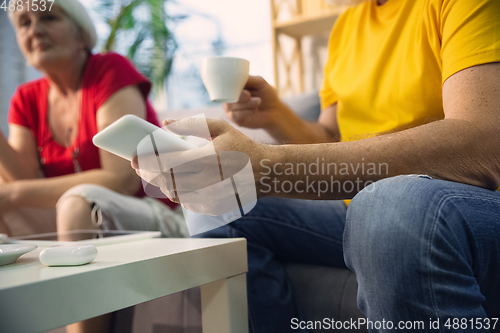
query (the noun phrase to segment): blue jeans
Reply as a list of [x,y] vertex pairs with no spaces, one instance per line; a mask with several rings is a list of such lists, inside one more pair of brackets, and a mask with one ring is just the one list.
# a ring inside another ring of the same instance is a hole
[[[486,317],[500,317],[500,193],[467,185],[412,175],[384,179],[369,186],[356,195],[347,211],[342,201],[313,201],[272,198],[261,199],[249,214],[230,224],[203,234],[202,237],[243,237],[247,238],[249,269],[247,276],[248,284],[249,318],[251,331],[257,333],[291,332],[291,318],[305,319],[290,286],[282,262],[294,262],[337,267],[348,267],[356,273],[358,284],[358,306],[372,323],[371,332],[397,331],[398,324],[423,320],[422,332],[457,332],[488,331],[472,328],[486,325]],[[391,321],[394,326],[390,329],[378,328],[382,320]],[[430,329],[430,321],[439,320],[439,330]]]

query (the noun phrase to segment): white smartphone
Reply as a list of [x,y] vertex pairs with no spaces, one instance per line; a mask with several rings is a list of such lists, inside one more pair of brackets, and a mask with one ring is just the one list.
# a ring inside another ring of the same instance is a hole
[[[140,143],[144,144],[144,139],[149,136],[151,144],[151,153],[156,152],[156,148],[155,140],[161,140],[161,147],[167,146],[170,152],[197,148],[196,146],[180,138],[174,134],[163,129],[135,115],[125,115],[98,133],[93,138],[93,144],[98,147],[130,161],[137,155],[137,148]],[[165,152],[164,148],[161,152]]]

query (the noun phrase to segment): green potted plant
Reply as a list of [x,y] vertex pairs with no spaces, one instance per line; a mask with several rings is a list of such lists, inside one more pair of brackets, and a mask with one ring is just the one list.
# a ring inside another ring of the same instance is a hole
[[102,52],[111,51],[117,51],[125,55],[132,61],[139,71],[145,75],[153,84],[153,94],[156,95],[163,90],[164,83],[170,72],[172,66],[173,58],[177,45],[167,22],[174,22],[183,17],[167,17],[165,6],[169,0],[129,0],[117,2],[112,0],[101,0],[96,10],[103,18],[110,30],[109,35],[105,41]]

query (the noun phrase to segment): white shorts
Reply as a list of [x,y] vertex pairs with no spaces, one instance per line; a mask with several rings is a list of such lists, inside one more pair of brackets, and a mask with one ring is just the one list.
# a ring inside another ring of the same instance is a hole
[[10,232],[11,236],[15,236],[56,231],[56,210],[67,198],[76,196],[85,199],[91,207],[91,219],[94,224],[104,230],[133,230],[162,231],[162,237],[188,237],[189,234],[180,208],[172,210],[157,199],[147,197],[139,198],[123,195],[98,185],[82,184],[70,189],[62,195],[58,201],[55,209],[47,209],[25,208],[4,215],[3,220]]

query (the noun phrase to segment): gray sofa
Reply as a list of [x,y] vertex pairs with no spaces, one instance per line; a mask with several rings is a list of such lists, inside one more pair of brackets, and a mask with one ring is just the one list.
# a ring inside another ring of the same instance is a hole
[[[356,305],[357,285],[355,275],[350,270],[292,263],[286,263],[286,268],[290,278],[292,285],[297,296],[302,304],[308,320],[315,321],[321,321],[325,318],[332,318],[337,321],[342,321],[364,317]],[[309,121],[314,121],[318,119],[320,111],[320,102],[317,93],[313,93],[287,98],[286,97],[285,101],[293,111],[303,119]],[[349,332],[367,332],[366,328],[365,329],[349,330]],[[316,330],[315,332],[324,332],[330,330]]]
[[[356,279],[354,273],[347,269],[334,268],[301,264],[290,263],[286,263],[286,268],[295,292],[302,305],[308,321],[323,321],[325,317],[337,321],[354,321],[358,318],[364,317],[356,305],[357,285]],[[349,332],[367,332],[367,329],[350,329]],[[322,330],[312,330],[312,332],[322,332],[335,331],[326,329]]]

